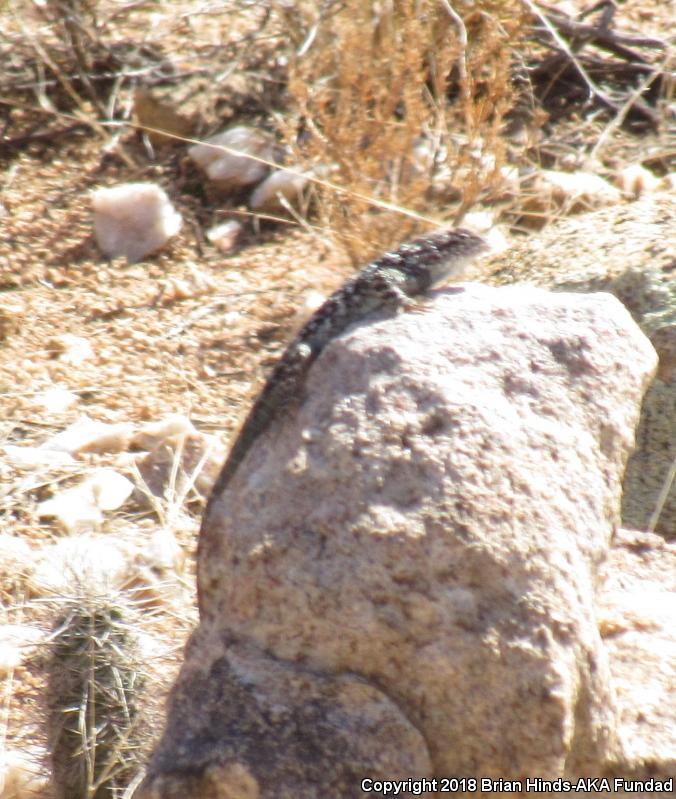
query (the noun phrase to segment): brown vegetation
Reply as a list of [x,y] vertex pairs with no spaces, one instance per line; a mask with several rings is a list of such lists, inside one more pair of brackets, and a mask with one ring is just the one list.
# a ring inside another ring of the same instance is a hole
[[459,221],[470,206],[498,183],[505,158],[504,120],[515,99],[510,70],[519,40],[524,34],[524,14],[520,2],[476,2],[461,22],[453,19],[442,2],[408,0],[372,5],[350,0],[335,7],[331,4],[302,26],[295,13],[286,15],[297,47],[289,71],[290,105],[301,131],[296,152],[312,165],[324,165],[330,180],[317,186],[320,224],[332,232],[356,263],[411,234],[425,214],[439,218],[435,206],[450,204],[441,216]]

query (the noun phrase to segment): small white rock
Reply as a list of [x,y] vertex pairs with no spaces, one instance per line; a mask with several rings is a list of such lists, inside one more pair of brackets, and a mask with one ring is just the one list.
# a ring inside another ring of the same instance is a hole
[[495,224],[494,214],[488,208],[469,212],[463,217],[462,225],[479,234],[487,241],[490,246],[491,253],[496,253],[505,251],[509,246],[509,242],[505,233],[500,227]]
[[103,511],[115,510],[123,504],[133,491],[133,483],[111,468],[103,468],[96,471],[92,476],[73,488],[62,491],[52,498],[41,503],[36,507],[39,518],[55,518],[68,533],[81,532],[98,529],[103,521]]
[[206,238],[222,252],[228,252],[233,249],[243,229],[241,223],[235,220],[230,220],[210,228],[206,233]]
[[617,189],[602,177],[594,173],[581,171],[570,173],[551,170],[543,170],[542,175],[543,180],[552,188],[552,196],[564,204],[578,200],[585,210],[619,202],[621,197]]
[[276,213],[286,210],[284,204],[280,199],[280,197],[293,206],[297,206],[303,191],[310,179],[307,175],[282,169],[272,173],[252,193],[249,203],[252,210],[261,212]]
[[90,477],[81,484],[81,489],[90,491],[97,506],[104,511],[110,511],[121,507],[131,494],[134,487],[131,481],[111,468],[99,468]]
[[[0,626],[0,678],[4,678],[11,673],[21,664],[22,658],[20,649],[14,642],[3,640],[3,632]],[[4,795],[0,792],[0,799]]]
[[622,201],[622,194],[619,189],[595,173],[578,171],[572,173],[550,170],[541,170],[533,182],[524,187],[520,208],[524,215],[521,223],[536,228],[541,227],[549,221],[564,215],[581,213],[609,205],[617,204]]
[[503,191],[506,191],[514,195],[518,195],[520,191],[521,180],[518,168],[511,165],[506,165],[500,168],[499,172],[503,182]]
[[641,196],[647,193],[652,193],[659,190],[661,182],[659,178],[640,164],[636,163],[623,167],[616,176],[616,184],[626,196],[633,199],[637,199]]
[[126,450],[133,432],[133,425],[126,423],[111,424],[93,420],[89,416],[84,415],[67,428],[42,444],[40,448],[46,450],[65,452],[75,455],[85,452],[118,452]]
[[52,498],[39,503],[36,509],[38,517],[42,519],[53,519],[69,534],[79,533],[99,529],[103,521],[103,515],[88,491],[83,492],[79,487],[61,492]]
[[54,387],[47,390],[35,396],[34,404],[44,409],[49,413],[54,414],[62,413],[77,404],[79,400],[78,395],[64,388]]
[[134,262],[159,249],[181,229],[182,217],[173,207],[166,193],[156,185],[148,183],[131,183],[109,188],[102,188],[93,193],[94,223],[96,240],[103,253],[110,258],[125,256],[129,262]]
[[131,440],[131,446],[137,449],[150,451],[162,442],[168,439],[175,439],[181,436],[188,436],[198,433],[188,417],[180,414],[174,414],[155,422],[149,422],[141,426],[136,432]]
[[[203,143],[190,147],[188,151],[189,157],[206,173],[207,177],[221,189],[236,189],[256,183],[263,179],[269,170],[268,165],[246,156],[255,156],[269,162],[274,160],[275,152],[274,144],[267,135],[255,129],[243,126],[237,126],[209,138]],[[227,150],[238,151],[234,153]]]
[[16,467],[25,468],[60,467],[74,465],[77,461],[67,452],[44,449],[42,447],[5,445],[4,450],[5,455],[9,463]]
[[420,135],[416,140],[413,147],[411,155],[411,166],[415,174],[429,173],[433,168],[435,164],[435,155],[438,145],[432,141],[429,137]]
[[483,236],[494,226],[495,222],[494,214],[488,209],[469,211],[463,218],[462,225],[469,228],[478,234]]

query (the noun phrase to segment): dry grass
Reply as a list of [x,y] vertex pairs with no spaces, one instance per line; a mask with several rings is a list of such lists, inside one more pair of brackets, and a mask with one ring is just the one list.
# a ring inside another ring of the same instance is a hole
[[[296,48],[289,70],[289,96],[294,119],[285,121],[287,140],[293,137],[296,156],[327,174],[331,185],[318,186],[318,218],[356,263],[406,237],[421,225],[420,217],[431,216],[458,222],[474,202],[500,182],[500,168],[505,161],[504,118],[514,101],[509,65],[523,28],[522,6],[518,2],[483,0],[464,12],[463,25],[459,27],[442,3],[429,0],[395,0],[377,5],[350,0],[341,3],[307,4],[304,15],[295,7],[284,14]],[[463,44],[463,26],[468,45]]]

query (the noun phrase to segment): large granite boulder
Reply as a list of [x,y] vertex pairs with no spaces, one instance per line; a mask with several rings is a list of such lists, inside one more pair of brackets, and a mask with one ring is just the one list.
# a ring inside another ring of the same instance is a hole
[[[469,285],[460,292],[438,291],[425,310],[358,325],[330,344],[310,371],[304,399],[259,438],[222,496],[214,497],[201,529],[198,574],[201,619],[170,700],[167,726],[136,799],[364,797],[378,794],[378,779],[485,775],[507,779],[605,774],[627,759],[613,680],[596,613],[603,568],[619,517],[622,477],[633,442],[642,396],[657,364],[654,350],[619,301],[609,295],[558,294],[528,287],[500,288]],[[398,795],[415,795],[409,783]]]

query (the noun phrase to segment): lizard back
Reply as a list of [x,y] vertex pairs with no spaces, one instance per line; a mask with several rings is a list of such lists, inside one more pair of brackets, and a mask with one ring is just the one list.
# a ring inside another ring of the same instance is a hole
[[354,324],[361,322],[374,312],[385,309],[395,311],[450,276],[460,274],[467,262],[489,249],[483,239],[464,229],[440,230],[413,240],[371,262],[330,296],[309,319],[286,349],[271,373],[245,419],[212,490],[210,500],[222,494],[256,439],[265,431],[276,417],[284,413],[301,399],[306,376],[311,366],[328,343]]

